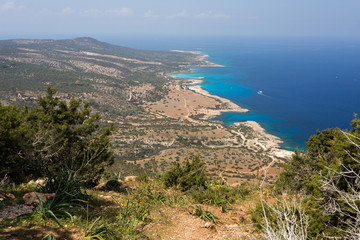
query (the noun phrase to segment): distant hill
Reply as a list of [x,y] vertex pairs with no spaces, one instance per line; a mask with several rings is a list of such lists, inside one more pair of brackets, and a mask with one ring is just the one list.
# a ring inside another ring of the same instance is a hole
[[197,81],[182,81],[168,77],[169,73],[189,71],[188,66],[220,66],[203,60],[206,56],[197,52],[175,51],[152,51],[132,49],[109,44],[90,38],[76,38],[67,40],[46,40],[20,39],[0,41],[0,100],[2,104],[10,104],[34,106],[38,96],[44,93],[49,85],[59,90],[55,97],[68,100],[73,96],[89,102],[93,110],[102,114],[104,126],[109,122],[115,123],[115,130],[112,135],[112,147],[116,160],[110,171],[130,175],[139,173],[139,169],[143,168],[150,172],[164,171],[173,165],[189,157],[199,155],[204,158],[210,175],[220,176],[232,183],[243,181],[255,182],[258,172],[265,168],[269,169],[269,184],[274,182],[282,164],[292,153],[277,148],[280,139],[266,133],[262,128],[254,123],[246,123],[230,126],[205,120],[223,111],[244,111],[242,109],[221,98],[213,96],[187,86]]
[[[173,72],[183,71],[187,65],[196,65],[200,63],[199,55],[189,53],[166,51],[156,51],[140,50],[117,46],[86,37],[67,40],[48,40],[24,39],[4,40],[0,41],[0,86],[1,100],[6,103],[31,103],[37,95],[45,90],[47,85],[53,85],[65,97],[73,94],[91,101],[94,107],[100,111],[111,112],[116,112],[120,111],[124,114],[137,108],[135,103],[143,100],[150,101],[161,98],[163,87],[167,82],[166,74]],[[145,91],[137,92],[132,89],[143,85],[147,86]]]

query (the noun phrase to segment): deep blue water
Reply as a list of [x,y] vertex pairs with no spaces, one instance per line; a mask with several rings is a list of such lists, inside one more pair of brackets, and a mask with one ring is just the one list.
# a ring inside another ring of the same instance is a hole
[[[309,136],[315,134],[317,129],[323,129],[337,126],[343,129],[348,129],[354,113],[360,113],[360,41],[348,39],[274,38],[235,38],[153,38],[145,39],[137,38],[120,41],[113,39],[113,43],[137,48],[163,50],[177,49],[202,51],[210,56],[208,60],[226,66],[218,68],[192,67],[190,74],[176,74],[179,78],[206,77],[205,81],[201,86],[212,94],[227,98],[240,105],[251,110],[249,113],[225,113],[215,119],[230,124],[239,121],[252,120],[258,122],[270,132],[280,137],[285,141],[282,147],[289,149],[302,148]],[[260,90],[264,94],[257,94]]]

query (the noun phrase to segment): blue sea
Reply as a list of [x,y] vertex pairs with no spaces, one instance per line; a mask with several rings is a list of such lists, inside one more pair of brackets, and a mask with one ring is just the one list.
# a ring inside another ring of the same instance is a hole
[[131,38],[107,38],[103,40],[120,45],[142,49],[161,50],[168,50],[175,49],[200,51],[209,56],[208,60],[225,67],[191,67],[191,72],[176,74],[176,77],[186,79],[197,77],[205,77],[205,82],[200,86],[211,93],[229,99],[237,104],[250,110],[250,113],[225,113],[214,119],[230,125],[235,122],[252,120],[261,124],[268,132],[278,136],[284,141],[281,147],[291,150],[304,148],[304,144],[310,136],[316,134],[317,130],[335,127],[343,129],[351,129],[350,123],[353,118],[354,113],[360,113],[360,39],[306,38],[226,37],[200,37],[196,38],[186,37],[135,37]]

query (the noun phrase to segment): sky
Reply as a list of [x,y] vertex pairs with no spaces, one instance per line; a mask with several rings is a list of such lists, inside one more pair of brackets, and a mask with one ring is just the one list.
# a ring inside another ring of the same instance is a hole
[[360,0],[104,0],[100,1],[86,0],[0,0],[0,38],[55,37],[102,36],[100,35],[115,36],[127,35],[202,36],[212,35],[221,36],[311,36],[360,37]]

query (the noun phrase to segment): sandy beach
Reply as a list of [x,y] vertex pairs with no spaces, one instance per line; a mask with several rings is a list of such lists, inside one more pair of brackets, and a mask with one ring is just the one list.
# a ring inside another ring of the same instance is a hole
[[[204,121],[208,120],[220,115],[224,112],[235,112],[244,113],[250,110],[243,108],[227,99],[211,94],[198,85],[204,81],[198,78],[197,79],[183,80],[174,79],[175,84],[170,85],[168,88],[169,89],[168,94],[163,100],[147,105],[148,110],[163,116],[185,120],[187,120],[195,124],[204,124]],[[280,149],[280,144],[282,141],[279,137],[269,134],[259,123],[252,121],[248,121],[244,122],[235,123],[232,131],[244,139],[243,145],[249,148],[270,152],[274,156],[282,158],[287,158],[292,155],[293,152],[282,149]],[[216,122],[208,121],[206,124],[216,125],[219,129],[225,127],[221,124]],[[251,136],[243,133],[241,129],[245,129],[251,132]]]
[[[210,173],[218,175],[220,171],[226,173],[227,183],[234,184],[244,181],[254,181],[258,173],[266,170],[270,183],[273,183],[282,170],[279,166],[288,160],[294,153],[280,148],[282,141],[279,137],[270,134],[257,122],[249,121],[236,123],[232,126],[228,126],[221,123],[208,120],[222,113],[231,111],[243,113],[249,111],[239,106],[227,99],[212,95],[199,86],[192,86],[203,81],[199,79],[183,80],[175,79],[173,83],[168,86],[168,92],[164,99],[159,101],[147,104],[144,108],[157,115],[157,119],[177,119],[179,123],[185,125],[181,130],[178,128],[172,130],[168,127],[163,131],[155,134],[151,131],[147,134],[139,138],[127,140],[129,144],[133,141],[151,141],[166,146],[166,149],[154,156],[149,157],[136,162],[144,166],[148,162],[154,160],[165,166],[174,159],[179,158],[179,154],[182,156],[190,156],[199,155],[205,157],[207,168]],[[200,146],[178,147],[178,142],[179,135],[187,139],[196,139]],[[199,130],[193,132],[189,130],[195,127]]]
[[219,115],[223,112],[240,112],[245,113],[243,112],[247,112],[250,110],[241,107],[227,99],[215,95],[211,95],[208,91],[204,90],[201,86],[188,86],[188,90],[189,89],[201,95],[216,99],[222,104],[222,108],[220,109],[201,109],[200,112],[206,115],[206,119],[210,119],[215,117]]
[[[145,103],[144,108],[156,116],[156,119],[172,119],[184,127],[172,129],[168,127],[163,131],[155,133],[151,131],[141,137],[127,140],[125,142],[139,141],[155,143],[163,145],[167,148],[154,156],[138,161],[141,165],[154,159],[165,166],[174,159],[179,158],[179,154],[186,156],[196,155],[207,156],[206,164],[209,172],[216,174],[222,171],[226,172],[228,183],[236,183],[240,181],[253,181],[258,173],[266,170],[271,182],[274,182],[278,175],[282,171],[280,166],[291,158],[294,152],[282,149],[280,145],[283,141],[278,137],[268,133],[259,123],[252,121],[239,122],[230,126],[210,120],[224,112],[234,112],[245,113],[249,110],[238,105],[227,99],[211,94],[200,86],[205,77],[198,77],[186,80],[173,78],[166,87],[168,92],[164,98],[156,102]],[[184,147],[179,141],[179,135],[188,147]],[[194,141],[199,145],[187,145],[187,141]],[[220,167],[215,162],[221,162],[221,169],[214,171]]]
[[217,64],[214,63],[206,60],[204,60],[210,56],[202,53],[203,52],[198,51],[194,51],[176,50],[172,50],[170,51],[177,52],[191,54],[192,54],[196,55],[196,57],[199,62],[200,63],[195,66],[206,67],[224,67],[223,65]]

